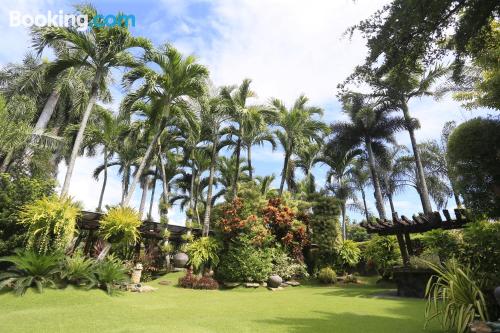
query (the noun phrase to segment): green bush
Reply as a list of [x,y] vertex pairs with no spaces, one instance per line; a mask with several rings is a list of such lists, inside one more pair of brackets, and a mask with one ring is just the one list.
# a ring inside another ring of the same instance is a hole
[[78,252],[70,256],[65,257],[62,263],[61,268],[61,278],[69,283],[79,286],[84,286],[89,289],[95,286],[97,283],[94,271],[95,271],[95,262],[93,259],[87,258]]
[[272,274],[277,275],[281,277],[285,280],[307,278],[309,275],[306,268],[305,264],[298,261],[298,260],[291,258],[281,247],[277,247],[272,250],[272,261],[273,265],[272,270]]
[[361,252],[356,242],[349,240],[344,240],[339,243],[336,248],[339,264],[343,267],[353,267],[357,265],[360,260]]
[[232,242],[226,250],[221,255],[220,262],[217,268],[216,273],[218,278],[225,281],[247,281],[251,282],[254,281],[259,282],[267,280],[271,273],[273,267],[271,249],[267,248],[256,248],[248,240],[243,237]]
[[39,179],[27,177],[14,177],[3,172],[0,176],[0,256],[8,255],[14,253],[14,249],[22,247],[23,243],[25,242],[25,238],[27,227],[18,223],[19,215],[22,207],[39,199],[45,196],[49,196],[53,194],[55,183],[53,179]]
[[500,164],[500,121],[493,119],[475,118],[458,126],[449,137],[447,151],[447,159],[456,190],[463,196],[465,205],[479,216],[485,214],[489,217],[500,217]]
[[424,233],[421,239],[424,246],[424,253],[433,253],[437,254],[442,262],[446,261],[451,258],[460,256],[462,241],[460,232],[438,229],[437,229]]
[[325,267],[327,268],[322,268],[318,273],[318,279],[321,283],[326,284],[334,284],[336,281],[337,276],[335,271],[331,268],[329,267]]
[[80,209],[79,205],[74,203],[71,198],[61,198],[54,195],[49,197],[45,197],[37,200],[24,206],[19,216],[19,223],[23,225],[27,226],[27,248],[43,254],[54,251],[64,251],[74,236],[76,225],[76,220],[80,213]]
[[401,257],[396,238],[392,236],[375,236],[366,243],[366,248],[363,254],[365,256],[366,260],[372,262],[381,276],[386,279],[391,277],[393,267],[401,264]]
[[133,208],[119,206],[110,209],[100,222],[100,227],[99,231],[104,240],[106,240],[114,244],[135,244],[139,236],[138,227],[142,224],[138,213]]
[[0,289],[11,286],[16,294],[20,296],[24,294],[28,288],[35,286],[41,293],[45,287],[56,287],[57,276],[60,272],[60,262],[62,255],[58,253],[46,254],[42,254],[31,251],[23,250],[17,250],[15,255],[0,258],[0,262],[7,262],[14,265],[7,271],[0,274]]
[[219,258],[218,253],[220,249],[220,244],[217,240],[212,237],[202,237],[188,244],[187,249],[187,253],[190,259],[189,260],[190,264],[192,264],[195,271],[200,272],[205,267],[216,267],[219,263]]
[[105,290],[106,290],[109,295],[114,295],[118,290],[121,283],[128,281],[128,277],[126,273],[127,269],[120,260],[116,258],[111,255],[107,257],[102,261],[97,263],[95,267],[95,271],[96,277],[100,287]]

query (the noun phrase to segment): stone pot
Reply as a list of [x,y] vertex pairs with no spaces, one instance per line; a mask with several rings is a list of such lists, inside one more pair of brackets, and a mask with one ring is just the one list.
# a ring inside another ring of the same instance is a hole
[[179,252],[173,256],[173,261],[174,267],[179,268],[184,268],[186,265],[189,259],[188,255],[187,254],[182,252]]
[[271,275],[268,280],[267,282],[267,286],[273,288],[279,288],[283,281],[281,277],[277,275]]

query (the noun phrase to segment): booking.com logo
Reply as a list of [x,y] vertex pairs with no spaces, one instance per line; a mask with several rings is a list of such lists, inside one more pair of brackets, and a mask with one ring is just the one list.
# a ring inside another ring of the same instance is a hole
[[68,14],[63,12],[63,10],[59,10],[56,14],[49,10],[46,15],[40,14],[37,15],[23,14],[19,11],[10,11],[10,27],[20,27],[18,26],[30,27],[34,26],[41,27],[47,26],[52,27],[71,27],[75,28],[79,31],[86,31],[90,28],[96,28],[122,26],[128,27],[130,26],[135,27],[135,15],[124,14],[114,15],[104,15],[98,14],[89,21],[88,15],[78,14]]

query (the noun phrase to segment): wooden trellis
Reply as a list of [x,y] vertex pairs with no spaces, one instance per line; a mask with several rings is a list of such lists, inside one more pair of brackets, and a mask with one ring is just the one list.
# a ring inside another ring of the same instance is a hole
[[377,218],[375,223],[361,223],[361,226],[365,228],[368,233],[374,233],[385,236],[388,235],[396,235],[405,266],[409,264],[409,256],[414,254],[411,242],[410,233],[421,233],[436,229],[459,229],[464,227],[469,221],[466,216],[464,209],[454,209],[455,219],[452,218],[449,210],[443,210],[442,213],[436,211],[430,214],[423,214],[413,215],[412,220],[404,216],[399,217],[395,213],[392,221],[387,219],[382,220]]

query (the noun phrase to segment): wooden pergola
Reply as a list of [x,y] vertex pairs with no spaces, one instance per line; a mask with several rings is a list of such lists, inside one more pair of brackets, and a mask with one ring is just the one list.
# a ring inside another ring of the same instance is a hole
[[463,228],[469,221],[466,216],[464,209],[454,209],[455,218],[453,220],[449,210],[443,210],[442,213],[436,211],[430,214],[423,214],[413,215],[411,220],[404,215],[400,217],[395,213],[392,221],[386,219],[382,220],[377,218],[375,223],[361,223],[361,226],[365,228],[368,233],[375,233],[383,236],[392,235],[396,235],[405,266],[409,265],[409,256],[414,255],[414,251],[411,242],[410,234],[415,233],[421,233],[437,229],[444,229],[446,230]]

